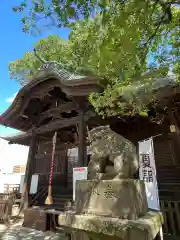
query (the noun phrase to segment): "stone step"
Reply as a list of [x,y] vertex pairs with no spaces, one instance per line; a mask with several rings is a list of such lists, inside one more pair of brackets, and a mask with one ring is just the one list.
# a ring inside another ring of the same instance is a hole
[[59,203],[63,202],[63,203],[67,202],[71,200],[71,198],[67,198],[61,199],[63,198],[57,198],[53,197],[53,201]]
[[68,198],[72,198],[73,195],[71,194],[52,194],[53,197],[58,198],[62,198],[63,199]]

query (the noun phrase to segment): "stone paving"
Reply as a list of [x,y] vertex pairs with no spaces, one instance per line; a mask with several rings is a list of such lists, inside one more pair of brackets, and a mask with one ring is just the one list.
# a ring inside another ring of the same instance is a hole
[[25,239],[32,240],[68,240],[68,239],[63,233],[43,232],[32,229],[22,227],[23,220],[23,216],[19,217],[17,217],[19,212],[19,209],[15,207],[13,207],[12,220],[11,218],[10,226],[8,227],[5,225],[0,223],[0,240],[27,240]]
[[3,240],[27,240],[25,239],[32,240],[67,240],[67,237],[62,233],[43,232],[34,230],[34,229],[23,228],[20,223],[17,223],[10,226],[11,227],[7,227],[3,224],[0,224],[0,239]]

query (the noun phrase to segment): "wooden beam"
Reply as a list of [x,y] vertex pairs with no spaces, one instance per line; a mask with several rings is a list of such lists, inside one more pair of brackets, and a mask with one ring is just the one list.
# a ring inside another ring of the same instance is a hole
[[81,167],[86,166],[87,166],[87,149],[86,136],[86,132],[85,115],[85,111],[82,110],[79,115],[79,127],[78,131],[79,135],[79,146],[78,150],[79,164]]
[[55,117],[59,116],[57,117],[59,117],[61,113],[69,111],[76,109],[76,107],[74,103],[73,102],[70,102],[66,103],[60,106],[50,109],[45,112],[41,114],[40,113],[39,119],[39,123],[41,122],[48,117],[54,116]]
[[[37,160],[42,159],[50,159],[52,155],[52,154],[53,153],[49,152],[45,154],[44,153],[40,153],[36,154],[36,158]],[[68,149],[74,147],[74,145],[70,144],[63,144],[61,149],[57,149],[56,152],[57,156],[59,154],[63,154],[61,153],[65,150],[63,149]]]
[[[51,132],[53,132],[60,129],[68,127],[74,125],[79,124],[80,119],[79,114],[78,116],[70,118],[65,118],[56,120],[40,127],[35,129],[34,128],[34,133],[39,135],[40,134]],[[88,119],[92,117],[92,111],[88,111],[90,112],[86,112],[86,114],[84,116],[84,120],[85,122],[89,120]],[[28,134],[28,136],[31,136],[31,132],[30,132],[26,134]]]
[[[79,117],[77,116],[69,119],[59,119],[55,121],[49,123],[38,128],[34,129],[34,133],[37,135],[43,134],[56,131],[57,130],[68,127],[74,125],[78,124],[79,122]],[[28,136],[31,136],[32,138],[32,134],[30,130],[28,133],[27,131]]]
[[27,209],[29,206],[29,196],[31,183],[31,179],[34,172],[35,164],[35,157],[37,146],[37,141],[36,137],[34,133],[32,133],[31,143],[30,146],[29,150],[28,159],[27,161],[25,174],[23,190],[21,202],[21,210],[23,209]]
[[66,128],[64,127],[69,127],[69,126],[78,124],[79,120],[79,116],[75,116],[77,117],[62,119],[56,120],[52,122],[51,122],[48,124],[35,129],[35,133],[37,134],[41,134],[55,131],[59,129]]
[[65,163],[64,170],[64,187],[67,188],[68,188],[68,149],[65,149],[66,153]]

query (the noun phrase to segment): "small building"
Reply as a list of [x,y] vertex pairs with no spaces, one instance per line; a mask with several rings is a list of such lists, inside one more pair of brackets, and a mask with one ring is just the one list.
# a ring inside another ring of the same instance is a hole
[[[72,199],[72,169],[75,167],[87,166],[88,162],[87,145],[87,129],[91,129],[99,125],[110,124],[111,128],[125,138],[137,145],[139,141],[154,136],[155,159],[156,163],[158,183],[161,205],[165,218],[165,233],[176,236],[180,236],[180,174],[180,156],[179,117],[178,110],[180,95],[180,88],[168,82],[173,82],[173,79],[163,79],[167,84],[156,89],[156,95],[159,100],[155,107],[149,112],[149,116],[156,118],[159,116],[161,121],[153,121],[148,117],[143,117],[138,115],[130,117],[114,117],[104,120],[97,116],[89,102],[88,97],[90,93],[102,90],[97,83],[98,79],[93,76],[78,76],[61,69],[57,64],[49,63],[43,66],[30,82],[21,89],[12,104],[2,116],[2,124],[24,132],[15,136],[6,138],[10,144],[18,144],[30,146],[25,178],[28,194],[30,189],[30,181],[32,174],[39,174],[38,191],[35,197],[37,205],[43,205],[47,196],[49,176],[51,172],[51,163],[54,133],[57,132],[57,138],[54,165],[52,177],[52,193],[54,202],[62,211],[64,206],[64,200]],[[70,149],[78,148],[78,156],[70,153]]]
[[3,193],[10,193],[14,191],[20,192],[19,191],[21,180],[21,178],[22,174],[16,173],[0,173],[0,194]]
[[25,165],[15,165],[13,168],[13,173],[25,173]]

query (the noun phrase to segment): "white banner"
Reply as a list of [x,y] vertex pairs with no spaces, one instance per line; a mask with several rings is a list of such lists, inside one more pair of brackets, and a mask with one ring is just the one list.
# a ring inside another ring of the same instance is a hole
[[150,139],[140,142],[139,143],[139,161],[140,165],[139,174],[141,180],[144,180],[146,189],[146,193],[147,197],[148,205],[149,208],[155,210],[160,210],[159,201],[158,189],[157,185],[156,172],[155,160],[154,157],[153,140],[151,137]]

